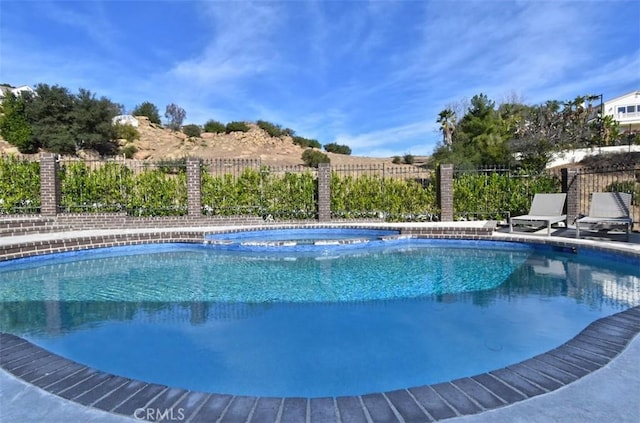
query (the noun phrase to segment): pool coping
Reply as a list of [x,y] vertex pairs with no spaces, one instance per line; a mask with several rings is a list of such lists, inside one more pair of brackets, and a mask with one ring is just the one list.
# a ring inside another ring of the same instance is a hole
[[[559,389],[603,367],[620,354],[640,331],[640,306],[594,321],[575,337],[555,349],[498,370],[437,384],[356,396],[313,398],[254,397],[204,393],[154,384],[110,374],[85,366],[49,352],[17,336],[0,333],[0,368],[29,383],[50,393],[79,404],[140,420],[141,410],[170,410],[180,414],[180,420],[198,421],[253,422],[344,422],[395,421],[399,422],[434,421],[479,413],[503,407]],[[27,256],[55,252],[62,248],[71,251],[102,246],[128,245],[153,242],[202,242],[204,233],[231,231],[215,227],[215,231],[204,229],[129,233],[124,237],[110,234],[105,238],[69,236],[62,245],[48,249],[45,242],[37,245],[44,248],[20,252]],[[426,233],[423,227],[418,237],[508,241],[586,248],[598,251],[609,251],[640,258],[640,251],[619,249],[615,246],[539,237],[495,234],[490,235]],[[377,225],[380,229],[389,229],[392,225]],[[286,228],[306,228],[310,226],[294,225]],[[100,240],[97,245],[84,241]]]
[[427,422],[480,413],[509,405],[560,389],[605,366],[625,349],[628,344],[640,331],[640,306],[594,321],[575,337],[557,348],[504,368],[447,382],[365,395],[314,398],[238,396],[185,390],[114,375],[86,366],[52,353],[12,334],[0,333],[0,367],[23,381],[67,400],[86,406],[138,419],[146,414],[144,410],[164,410],[186,421],[279,423],[290,422],[366,422],[370,419],[393,422]]

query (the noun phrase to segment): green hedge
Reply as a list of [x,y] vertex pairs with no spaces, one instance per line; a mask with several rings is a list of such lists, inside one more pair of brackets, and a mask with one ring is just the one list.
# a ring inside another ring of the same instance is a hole
[[529,209],[533,195],[537,193],[549,193],[560,192],[561,184],[558,178],[547,174],[531,175],[524,173],[517,173],[489,171],[485,172],[472,172],[458,174],[454,179],[454,208],[456,219],[501,219],[506,217],[510,211],[511,216],[526,214]]
[[340,176],[337,172],[332,172],[331,187],[331,209],[333,217],[340,218],[378,218],[382,217],[389,221],[400,221],[433,220],[438,213],[436,198],[436,192],[434,184],[430,183],[425,187],[417,181],[408,179],[384,178],[378,175],[350,176]]
[[124,212],[133,216],[166,216],[185,215],[187,211],[187,195],[186,172],[180,172],[173,175],[158,169],[145,169],[137,173],[124,165],[116,163],[102,163],[93,170],[83,162],[75,162],[62,165],[60,170],[61,190],[61,207],[64,212],[84,213],[89,212]]
[[38,213],[40,208],[40,165],[38,162],[22,160],[14,156],[4,156],[0,158],[0,214],[27,214]]
[[[160,216],[183,215],[187,214],[187,185],[185,168],[182,162],[160,163],[146,168],[132,169],[123,164],[110,162],[98,163],[93,167],[83,162],[73,162],[60,165],[61,211],[66,212],[124,212],[133,216]],[[317,214],[317,182],[314,171],[276,173],[266,167],[258,169],[246,169],[237,177],[230,174],[214,175],[202,171],[202,195],[203,213],[209,215],[249,215],[287,219],[315,218]],[[383,218],[390,221],[434,220],[439,213],[435,182],[400,178],[384,178],[378,175],[346,176],[331,172],[331,211],[334,218]],[[509,215],[526,214],[535,192],[560,192],[560,180],[546,174],[536,175],[489,171],[457,173],[454,182],[454,208],[457,219],[501,219]],[[38,213],[40,205],[39,163],[10,157],[0,157],[0,214]],[[626,184],[636,189],[634,181]],[[611,190],[622,188],[610,186]]]
[[316,197],[317,185],[314,175],[310,172],[297,173],[288,172],[283,175],[272,174],[266,167],[259,169],[245,169],[238,177],[228,174],[218,176],[203,172],[202,177],[202,195],[203,213],[209,215],[253,215],[285,219],[297,219],[316,218]]

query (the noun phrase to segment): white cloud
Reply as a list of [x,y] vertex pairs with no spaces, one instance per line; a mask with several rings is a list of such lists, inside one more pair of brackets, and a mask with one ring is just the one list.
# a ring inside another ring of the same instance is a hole
[[[434,133],[434,125],[427,122],[416,122],[400,126],[356,135],[338,135],[335,142],[339,144],[344,144],[350,146],[355,155],[365,152],[368,154],[375,151],[380,153],[384,152],[384,156],[397,155],[406,153],[417,154],[426,154],[432,152],[434,146],[438,139],[438,135]],[[415,144],[415,138],[423,139],[425,144]],[[414,151],[407,151],[411,147]],[[408,141],[413,144],[407,144]]]
[[277,54],[272,38],[279,24],[277,7],[270,3],[224,2],[225,3],[212,2],[203,4],[211,34],[210,42],[204,51],[197,57],[177,63],[169,73],[184,83],[197,86],[206,90],[215,90],[215,84],[230,84],[238,83],[248,76],[260,74],[271,67]]

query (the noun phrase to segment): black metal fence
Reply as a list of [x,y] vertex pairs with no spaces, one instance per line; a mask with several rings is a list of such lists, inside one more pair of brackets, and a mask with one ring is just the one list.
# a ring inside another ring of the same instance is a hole
[[595,192],[624,192],[632,194],[632,206],[630,212],[636,230],[640,229],[640,164],[633,165],[583,168],[580,169],[578,174],[580,187],[580,214],[588,214],[591,200],[591,194]]
[[[187,214],[187,190],[186,159],[158,161],[61,159],[58,164],[61,196],[59,207],[60,213],[119,212],[134,216],[178,216]],[[318,169],[302,166],[266,166],[260,160],[217,159],[202,161],[201,193],[202,213],[206,215],[249,215],[287,219],[314,219],[318,212]],[[340,219],[373,218],[391,221],[439,221],[439,204],[437,196],[438,177],[434,171],[410,165],[368,164],[364,165],[339,165],[331,167],[331,217]],[[507,219],[510,215],[527,214],[534,193],[562,191],[559,173],[528,174],[519,170],[492,168],[471,170],[454,170],[453,188],[454,220]],[[0,215],[39,213],[40,208],[40,164],[37,157],[13,156],[0,156]],[[622,166],[582,168],[578,172],[580,191],[580,212],[587,215],[592,192],[620,191],[632,194],[632,216],[638,231],[640,220],[640,163]]]

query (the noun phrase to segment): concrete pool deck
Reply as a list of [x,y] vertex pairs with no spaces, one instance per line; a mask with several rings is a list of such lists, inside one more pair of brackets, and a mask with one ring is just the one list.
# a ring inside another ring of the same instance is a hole
[[[350,422],[354,421],[373,422],[377,421],[416,422],[438,420],[437,406],[434,413],[425,397],[426,393],[437,392],[436,398],[458,397],[460,404],[452,404],[453,400],[448,401],[450,412],[440,414],[446,421],[475,422],[599,422],[604,421],[635,422],[640,412],[640,337],[636,335],[640,329],[640,308],[636,307],[623,318],[614,318],[607,323],[591,327],[586,336],[593,341],[592,348],[579,338],[571,347],[586,360],[580,363],[558,351],[549,355],[493,372],[490,378],[467,378],[431,388],[427,391],[407,390],[369,396],[355,397],[357,404],[348,404],[340,398],[323,402],[328,406],[317,408],[320,402],[303,399],[278,399],[271,403],[272,421],[282,422],[291,421],[311,422],[320,421]],[[61,421],[120,422],[141,420],[83,405],[35,387],[3,369],[0,373],[0,422],[54,422]],[[212,395],[185,396],[184,392],[172,404],[176,406],[182,401],[197,407],[182,419],[176,410],[172,417],[174,421],[222,421],[263,422],[259,401],[245,397],[228,397],[218,415],[203,413],[206,407],[212,408]],[[562,243],[599,249],[621,250],[636,256],[640,256],[640,235],[634,233],[630,243],[611,242],[605,239],[589,239],[572,241],[572,229],[560,229],[550,238],[536,234],[495,232],[487,239]],[[0,248],[20,242],[36,243],[54,239],[111,235],[114,231],[103,230],[68,233],[36,234],[0,240]],[[3,367],[23,368],[20,354],[13,356],[7,355],[8,338],[4,338],[1,356]],[[163,232],[236,230],[240,227],[162,229]],[[425,224],[385,225],[364,223],[361,227],[381,226],[403,228],[424,226]],[[29,348],[25,362],[30,362],[29,355],[42,359],[40,352]],[[113,410],[145,388],[123,398]],[[626,337],[624,344],[615,342],[621,333]],[[128,230],[132,233],[144,234],[145,230]],[[483,384],[480,392],[476,392],[478,387],[474,383]],[[464,417],[465,410],[475,413]],[[165,420],[170,421],[170,416],[165,414]],[[527,376],[513,378],[514,374]],[[159,230],[146,230],[150,234]],[[74,375],[86,370],[79,369]]]

